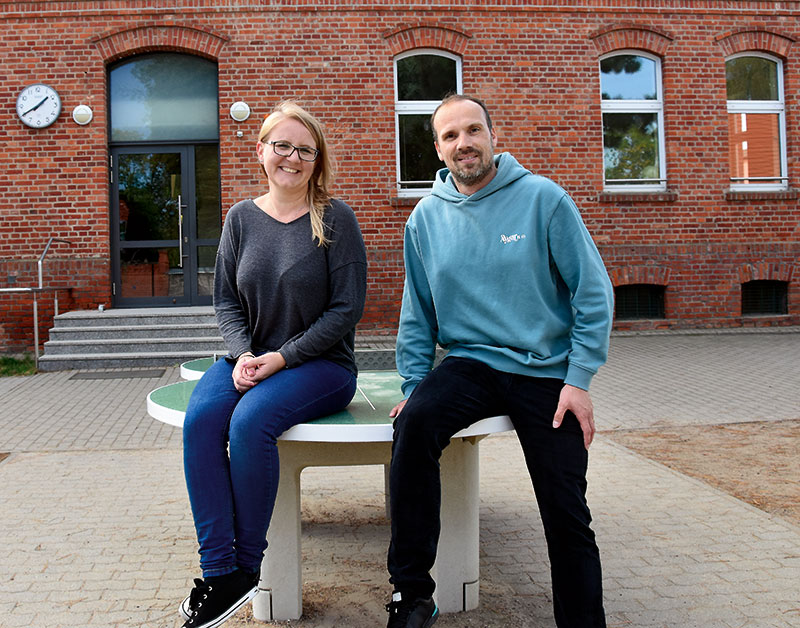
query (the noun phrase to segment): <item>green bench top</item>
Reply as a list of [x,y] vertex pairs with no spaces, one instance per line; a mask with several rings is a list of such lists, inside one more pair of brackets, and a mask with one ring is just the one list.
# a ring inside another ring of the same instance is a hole
[[[392,442],[392,420],[389,416],[390,410],[402,400],[401,384],[402,378],[394,371],[362,371],[358,378],[358,388],[352,401],[344,410],[291,428],[281,436],[281,440],[325,442]],[[188,401],[197,383],[195,379],[170,384],[154,390],[147,396],[147,410],[152,417],[174,426],[182,426]],[[458,433],[456,437],[480,436],[495,432],[513,429],[508,417],[491,417],[477,422]],[[194,361],[207,368],[213,361],[212,357]]]

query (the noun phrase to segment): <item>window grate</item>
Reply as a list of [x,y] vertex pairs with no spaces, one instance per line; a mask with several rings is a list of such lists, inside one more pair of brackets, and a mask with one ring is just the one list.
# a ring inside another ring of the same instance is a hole
[[742,306],[742,315],[783,315],[788,314],[788,282],[772,280],[754,280],[742,284],[741,302]]
[[632,284],[615,287],[615,316],[616,320],[637,319],[648,319],[665,318],[665,309],[664,302],[665,286],[650,284]]

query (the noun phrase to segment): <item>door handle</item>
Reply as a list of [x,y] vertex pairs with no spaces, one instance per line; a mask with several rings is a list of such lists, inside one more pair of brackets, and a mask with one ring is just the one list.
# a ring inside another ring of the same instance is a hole
[[183,216],[183,211],[182,196],[179,194],[177,198],[178,212],[179,255],[179,267],[183,269],[183,232],[182,228]]

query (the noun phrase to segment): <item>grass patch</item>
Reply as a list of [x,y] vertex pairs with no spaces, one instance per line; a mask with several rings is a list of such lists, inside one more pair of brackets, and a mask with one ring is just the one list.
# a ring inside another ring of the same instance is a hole
[[36,372],[34,359],[30,356],[26,356],[21,358],[2,356],[0,358],[0,377],[33,375]]

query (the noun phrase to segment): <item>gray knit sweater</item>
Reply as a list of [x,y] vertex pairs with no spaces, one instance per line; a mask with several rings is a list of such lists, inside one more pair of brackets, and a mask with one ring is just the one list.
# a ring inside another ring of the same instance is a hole
[[273,219],[250,199],[235,204],[227,214],[217,254],[215,273],[214,302],[217,323],[231,357],[235,358],[249,350],[257,354],[278,350],[290,369],[314,358],[323,358],[342,365],[355,374],[354,343],[355,327],[363,312],[366,289],[366,253],[361,233],[352,209],[341,201],[332,200],[323,215],[329,245],[320,248],[312,237],[309,213],[285,225]]

